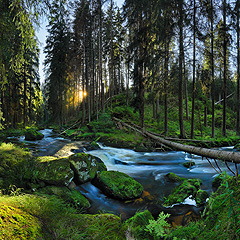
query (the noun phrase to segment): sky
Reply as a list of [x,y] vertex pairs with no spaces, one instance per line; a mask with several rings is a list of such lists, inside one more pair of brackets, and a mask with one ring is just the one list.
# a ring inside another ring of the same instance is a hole
[[[46,25],[47,27],[47,22],[46,18],[43,18],[42,21],[40,29],[36,32],[37,38],[38,36],[40,51],[39,69],[39,72],[41,85],[44,81],[44,66],[43,64],[45,56],[43,52],[43,51],[45,44],[47,34]],[[124,0],[112,0],[117,3],[116,4],[120,7],[123,5]]]

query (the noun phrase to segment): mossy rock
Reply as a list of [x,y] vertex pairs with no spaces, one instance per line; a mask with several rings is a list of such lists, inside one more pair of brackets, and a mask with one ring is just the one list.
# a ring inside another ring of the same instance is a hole
[[80,184],[85,183],[92,180],[96,175],[98,170],[98,165],[96,160],[94,156],[88,154],[82,153],[77,153],[75,154],[70,156],[69,159],[70,164],[72,169],[73,169],[75,176],[74,178],[77,183]]
[[16,239],[29,240],[42,239],[41,236],[41,227],[39,222],[38,219],[28,213],[25,212],[15,207],[9,206],[4,204],[0,204],[0,233],[1,239]]
[[223,183],[225,178],[228,178],[228,176],[227,176],[223,173],[221,174],[220,174],[216,177],[214,179],[212,183],[212,186],[214,190],[217,190],[221,185]]
[[195,166],[195,162],[191,161],[190,161],[183,163],[183,165],[184,167],[189,168],[193,166]]
[[166,178],[168,182],[181,182],[188,179],[181,177],[180,177],[174,173],[171,172],[167,174],[166,173],[165,178]]
[[114,198],[124,200],[128,200],[133,199],[138,197],[142,194],[143,190],[143,188],[141,184],[136,181],[131,177],[124,173],[116,171],[103,171],[99,173],[98,174],[95,180],[94,178],[93,184],[94,184],[99,188],[107,195]]
[[80,209],[86,209],[90,207],[91,206],[89,202],[79,191],[75,190],[70,190],[69,188],[65,187],[47,186],[47,187],[39,189],[37,192],[37,193],[50,195],[54,195],[58,197],[68,204],[69,204],[74,207]]
[[18,187],[25,187],[28,182],[32,180],[34,173],[35,175],[35,161],[31,153],[19,147],[18,147],[11,143],[2,143],[0,146],[0,179],[2,179],[1,184],[1,188],[7,188],[11,185],[14,185]]
[[39,162],[36,167],[38,173],[37,176],[38,181],[42,181],[46,183],[46,184],[60,186],[67,186],[70,184],[74,177],[74,173],[70,166],[68,159],[62,158],[64,159],[60,159],[52,157],[40,157],[38,158]]
[[180,184],[174,188],[172,192],[166,199],[163,204],[165,206],[169,206],[177,203],[181,203],[188,197],[192,195],[194,197],[195,197],[197,192],[200,188],[201,183],[202,183],[200,179],[187,179],[189,180],[185,180]]
[[133,239],[138,239],[145,240],[152,239],[152,237],[149,232],[148,232],[145,230],[147,225],[149,224],[149,220],[154,220],[154,219],[151,213],[147,210],[143,211],[145,212],[138,212],[132,217],[126,221],[125,220],[124,226],[126,230],[127,233],[128,231],[128,235],[130,235],[135,238]]
[[27,129],[25,133],[25,140],[30,141],[40,140],[44,138],[44,135],[41,133],[33,129]]
[[99,172],[103,171],[107,171],[107,168],[105,164],[99,157],[95,157],[95,158],[97,162],[98,167],[97,168],[98,173]]
[[196,194],[195,200],[196,200],[197,205],[201,205],[205,203],[207,198],[209,197],[209,196],[208,192],[203,190],[199,189]]

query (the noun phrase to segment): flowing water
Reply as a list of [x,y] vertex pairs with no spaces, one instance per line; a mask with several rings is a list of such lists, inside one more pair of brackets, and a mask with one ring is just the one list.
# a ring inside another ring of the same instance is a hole
[[[100,149],[86,152],[100,158],[105,164],[108,170],[114,170],[126,173],[142,184],[147,195],[152,197],[150,199],[154,198],[154,202],[160,201],[172,191],[176,184],[167,182],[164,176],[171,171],[181,177],[190,178],[200,178],[203,182],[201,189],[205,190],[211,193],[212,189],[211,185],[213,180],[218,174],[205,158],[179,151],[159,152],[137,152],[127,149],[108,147],[100,144]],[[156,212],[161,211],[161,205],[151,205],[151,201],[147,202],[141,201],[129,201],[125,202],[108,198],[97,188],[90,183],[87,183],[77,187],[77,190],[81,191],[90,201],[92,206],[88,211],[91,213],[96,213],[100,211],[113,213],[121,215],[125,218],[133,215],[137,210],[147,208],[157,208]],[[41,131],[46,136],[41,140],[32,142],[24,141],[23,137],[19,138],[20,141],[25,144],[25,146],[32,150],[35,155],[43,156],[46,155],[53,155],[65,145],[71,143],[71,141],[60,137],[53,133],[51,129],[46,129]],[[176,206],[174,211],[178,214],[193,208],[194,202],[190,200],[183,205]],[[196,165],[190,168],[183,167],[183,163],[187,161],[194,161]],[[219,167],[229,173],[229,171],[224,164],[219,161]],[[221,149],[224,150],[232,150],[232,147]],[[216,164],[212,161],[214,166]]]

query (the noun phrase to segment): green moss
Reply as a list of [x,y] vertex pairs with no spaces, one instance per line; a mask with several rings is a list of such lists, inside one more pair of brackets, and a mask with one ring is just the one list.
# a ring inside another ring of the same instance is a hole
[[201,205],[205,203],[207,198],[209,197],[209,196],[208,192],[203,190],[199,189],[196,194],[195,200],[196,200],[197,205]]
[[44,136],[43,134],[39,132],[34,129],[30,129],[32,128],[28,129],[27,129],[25,133],[25,140],[32,141],[37,140],[41,140]]
[[187,168],[189,168],[195,165],[195,162],[191,161],[190,161],[183,163],[183,166]]
[[4,181],[1,181],[1,188],[5,188],[6,189],[11,185],[15,185],[18,187],[26,187],[26,183],[30,181],[34,178],[36,173],[35,168],[35,161],[31,154],[27,151],[10,143],[6,144],[7,143],[2,143],[0,146],[0,178]]
[[[70,206],[65,204],[62,200],[53,195],[51,196],[45,195],[43,196],[26,194],[12,197],[6,196],[0,197],[0,204],[4,204],[11,207],[20,209],[21,211],[34,217],[35,221],[37,219],[44,224],[39,224],[40,229],[39,230],[42,234],[42,239],[46,240],[55,239],[69,239],[73,240],[86,239],[117,239],[125,239],[124,230],[120,218],[112,214],[98,214],[94,215],[84,214],[79,214],[78,211]],[[14,229],[10,229],[9,234],[13,234]],[[19,239],[14,237],[6,239]],[[26,239],[38,239],[38,238],[28,238]]]
[[41,236],[41,227],[39,222],[37,218],[17,208],[4,204],[0,204],[0,233],[1,239],[21,239],[23,240],[36,239]]
[[185,178],[177,176],[175,173],[169,172],[171,173],[166,174],[165,176],[167,180],[167,181],[172,182],[181,182],[187,179]]
[[83,153],[78,153],[73,155],[72,154],[69,158],[69,161],[74,172],[76,181],[80,184],[90,181],[94,178],[97,172],[98,168],[98,166],[95,157],[91,155]]
[[194,197],[195,197],[197,192],[200,188],[201,180],[199,179],[187,179],[189,180],[184,180],[181,184],[174,188],[172,192],[166,199],[163,204],[163,205],[168,206],[174,204],[183,202],[186,198],[192,195]]
[[95,179],[94,184],[98,186],[104,193],[112,197],[125,200],[128,199],[132,199],[136,198],[142,194],[143,188],[141,184],[137,182],[131,177],[124,173],[123,173],[116,171],[103,171],[99,173],[98,174],[96,180]]
[[74,178],[74,174],[70,167],[70,164],[68,160],[63,158],[64,159],[60,159],[52,157],[39,157],[39,162],[36,167],[37,173],[37,179],[46,183],[61,186],[68,186],[73,179]]
[[154,220],[154,219],[151,213],[147,210],[146,211],[137,213],[131,218],[127,220],[124,224],[125,229],[128,234],[129,235],[135,239],[139,239],[144,240],[144,239],[148,240],[152,238],[150,234],[145,230],[147,225],[149,224],[149,220]]
[[81,210],[82,209],[86,209],[90,207],[90,203],[89,202],[79,191],[75,190],[71,190],[66,187],[47,186],[47,187],[39,189],[37,192],[37,193],[50,195],[54,195],[60,198],[61,199],[63,199],[66,204],[69,204],[74,207]]
[[201,220],[195,223],[194,222],[185,227],[181,227],[173,231],[169,235],[167,239],[173,239],[175,236],[178,239],[197,239],[201,240],[208,239],[231,240],[240,239],[240,229],[239,225],[240,217],[240,210],[239,206],[240,200],[240,191],[239,187],[240,181],[239,176],[237,181],[235,177],[230,177],[226,175],[222,177],[223,182],[216,192],[210,196],[205,209]]

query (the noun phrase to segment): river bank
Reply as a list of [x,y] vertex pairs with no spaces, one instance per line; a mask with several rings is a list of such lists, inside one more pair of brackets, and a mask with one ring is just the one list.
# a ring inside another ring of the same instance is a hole
[[[176,169],[183,169],[187,172],[196,174],[196,170],[203,170],[202,160],[197,158],[197,166],[193,167],[189,169],[182,167],[181,161],[190,161],[190,158],[183,153],[177,156],[178,161],[174,160],[173,156],[170,151],[161,157],[156,154],[163,154],[165,153],[158,153],[154,152],[150,154],[149,152],[136,152],[131,150],[125,149],[115,149],[116,153],[112,153],[113,148],[109,147],[101,147],[102,149],[93,150],[89,152],[87,152],[99,157],[101,155],[102,158],[106,163],[108,169],[120,170],[123,172],[125,171],[128,175],[132,175],[135,179],[144,185],[146,197],[140,204],[136,202],[127,203],[128,207],[126,211],[133,209],[133,206],[144,206],[148,201],[149,207],[153,202],[151,196],[157,196],[157,194],[151,193],[150,195],[146,194],[148,189],[158,189],[153,186],[153,181],[156,181],[156,186],[162,189],[159,184],[163,183],[165,184],[163,188],[166,189],[166,181],[164,182],[162,176],[164,175],[162,169],[168,169],[180,171]],[[81,234],[79,233],[74,233],[73,227],[67,226],[67,231],[66,235],[58,228],[60,223],[59,222],[49,223],[50,225],[52,224],[54,231],[57,231],[59,235],[69,236],[71,230],[73,234],[69,239],[75,239],[74,234],[79,238],[75,238],[80,239],[84,234],[84,239],[99,239],[92,236],[93,232],[86,230],[90,227],[100,229],[96,231],[99,232],[95,235],[102,238],[101,239],[127,239],[129,235],[136,234],[136,230],[134,234],[134,228],[139,229],[140,225],[140,220],[134,220],[134,226],[130,227],[131,225],[129,221],[122,221],[119,217],[112,215],[107,214],[95,215],[93,212],[89,217],[88,215],[83,219],[89,219],[88,223],[85,227],[81,228]],[[233,195],[226,194],[234,185],[229,183],[231,187],[226,188],[226,184],[219,194],[223,200],[226,196],[226,204],[222,205],[218,203],[219,206],[215,209],[214,200],[218,195],[211,195],[210,200],[210,205],[207,205],[200,221],[196,222],[181,228],[178,227],[176,231],[174,228],[169,228],[168,235],[164,238],[172,239],[181,233],[182,235],[185,234],[186,239],[196,239],[187,233],[184,233],[186,227],[191,226],[191,229],[195,229],[200,224],[203,228],[204,221],[206,221],[210,216],[215,214],[214,212],[219,210],[226,215],[220,217],[223,218],[227,216],[227,212],[231,207],[231,199],[239,200],[238,192],[236,192],[237,195],[235,196],[235,191]],[[42,155],[48,151],[49,151],[55,154],[59,154],[60,158],[69,153],[69,150],[72,154],[75,151],[80,151],[83,143],[73,142],[69,142],[69,140],[59,138],[55,136],[51,136],[39,141],[44,141],[49,146],[42,149],[37,150],[40,155]],[[25,194],[23,195],[16,189],[12,189],[12,195],[15,195],[15,198],[5,196],[1,197],[1,201],[4,206],[6,206],[6,200],[11,203],[11,199],[15,199],[10,207],[17,208],[26,209],[25,205],[20,207],[17,199],[22,199],[27,198],[27,202],[31,202],[33,198],[37,203],[42,201],[40,196],[34,197]],[[125,215],[124,211],[122,207],[119,208],[120,205],[116,204],[116,202],[112,202],[105,197],[100,201],[105,202],[105,205],[112,205],[120,209],[119,213],[115,213],[120,216],[121,213]],[[150,218],[147,218],[144,227],[141,225],[142,231],[139,232],[146,232],[144,235],[147,234],[147,240],[153,238],[153,235],[149,234],[148,233],[144,230],[149,223]],[[191,219],[195,221],[198,219],[191,217],[194,215],[188,214],[188,218],[183,219],[183,215],[180,217],[182,218],[181,222],[184,220],[186,224]],[[205,233],[198,234],[198,239],[202,239],[201,235],[206,237],[207,232],[211,229],[212,225],[210,224],[208,229],[203,230]],[[231,226],[231,221],[236,221],[237,216],[235,217],[238,210],[236,209],[232,218],[226,220]],[[117,231],[121,233],[119,236],[109,234],[110,238],[106,237],[105,233],[106,231],[113,233]],[[77,212],[73,209],[71,210],[64,210],[66,215],[66,211],[75,212],[67,221],[73,221],[69,219],[76,217],[75,213],[79,214],[78,209]],[[238,229],[234,228],[236,229],[235,233],[231,232],[224,235],[229,234],[228,239],[237,239],[232,237],[237,236],[236,233]],[[143,176],[139,175],[143,170],[143,168],[147,168],[147,175]],[[69,225],[66,221],[61,219],[61,216],[58,216],[58,220],[63,224]],[[82,189],[82,193],[91,193],[86,187]],[[53,152],[53,147],[55,144],[60,148],[57,152],[56,149]],[[92,194],[99,197],[99,193],[93,191]],[[210,179],[208,174],[204,174],[206,179]],[[173,165],[166,168],[170,161]],[[62,209],[66,209],[63,207],[64,203],[60,203]],[[52,195],[49,200],[50,202],[54,199]],[[204,171],[200,171],[199,175],[203,175]],[[161,199],[163,195],[168,195],[165,193],[158,197]],[[90,219],[97,219],[100,221],[96,222]],[[105,228],[100,228],[101,224],[105,225]],[[179,218],[172,221],[176,223],[179,219]],[[213,176],[215,175],[214,170],[211,175]],[[227,177],[224,177],[225,181],[227,179],[231,182]],[[153,205],[149,209],[153,208],[157,205]],[[143,211],[145,207],[141,207],[141,211]],[[49,238],[44,237],[44,239],[52,239],[51,237]],[[95,208],[95,213],[99,210]],[[141,235],[141,237],[137,239],[144,239]],[[156,169],[155,171],[151,171],[151,169]],[[122,217],[122,218],[126,219],[129,217]],[[206,186],[205,182],[202,186]],[[49,209],[43,211],[51,211]],[[213,231],[217,234],[217,230]],[[208,166],[209,170],[212,167]],[[52,212],[56,210],[51,209]],[[185,213],[189,212],[187,209]],[[111,151],[111,155],[109,152],[106,151]],[[116,155],[120,153],[120,156]],[[101,211],[105,211],[103,208]],[[159,216],[155,216],[155,220],[156,218]],[[49,219],[45,221],[49,222]],[[177,226],[175,223],[175,229]],[[38,229],[42,229],[42,225],[41,227]],[[173,238],[169,238],[170,235]],[[223,237],[218,239],[224,239]],[[58,200],[55,199],[53,202]],[[37,149],[35,145],[35,150]],[[160,168],[158,170],[155,168]],[[136,226],[136,221],[138,223]],[[136,154],[136,157],[133,155]],[[61,147],[61,145],[65,145]],[[110,158],[107,156],[111,156]],[[229,196],[233,198],[229,198]],[[238,205],[234,206],[234,208]],[[4,211],[6,212],[6,208]],[[134,214],[134,210],[132,214]],[[170,157],[170,159],[167,158]],[[173,187],[170,188],[173,189]],[[164,224],[164,222],[161,223]],[[131,228],[131,230],[128,229]]]

